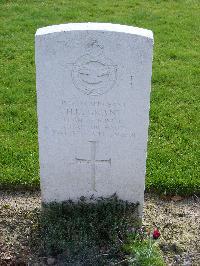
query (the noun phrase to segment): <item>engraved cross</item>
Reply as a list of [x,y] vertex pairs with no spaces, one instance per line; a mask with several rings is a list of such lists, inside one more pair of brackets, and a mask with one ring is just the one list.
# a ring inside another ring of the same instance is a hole
[[96,157],[96,141],[89,141],[90,143],[91,155],[91,159],[89,160],[81,158],[75,158],[78,162],[83,163],[85,163],[90,164],[91,168],[91,174],[92,188],[95,192],[96,190],[96,163],[109,163],[111,166],[111,159],[105,160],[107,159],[103,160],[97,160]]

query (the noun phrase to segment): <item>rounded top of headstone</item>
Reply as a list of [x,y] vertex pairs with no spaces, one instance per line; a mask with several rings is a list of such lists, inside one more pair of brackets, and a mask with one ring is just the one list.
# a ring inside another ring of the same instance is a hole
[[107,23],[95,23],[90,22],[86,23],[72,23],[55,25],[39,28],[36,33],[36,36],[40,35],[44,35],[54,33],[69,31],[86,31],[84,30],[91,31],[101,31],[118,32],[130,34],[137,35],[149,38],[153,40],[153,32],[150,30],[145,29],[131,26],[117,24]]

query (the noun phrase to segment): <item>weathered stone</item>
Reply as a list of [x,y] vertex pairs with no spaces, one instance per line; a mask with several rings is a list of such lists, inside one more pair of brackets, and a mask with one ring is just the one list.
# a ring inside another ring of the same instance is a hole
[[76,200],[82,196],[89,197],[109,196],[115,193],[124,200],[143,203],[147,142],[149,118],[149,110],[151,79],[153,36],[151,31],[122,25],[94,23],[82,23],[51,26],[39,29],[36,34],[37,99],[38,105],[40,168],[42,196],[44,202],[59,201],[70,199]]

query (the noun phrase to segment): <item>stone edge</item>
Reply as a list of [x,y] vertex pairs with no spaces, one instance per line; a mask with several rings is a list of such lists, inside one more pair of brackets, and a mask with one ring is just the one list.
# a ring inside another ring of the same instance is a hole
[[150,30],[145,29],[131,26],[117,24],[107,23],[97,23],[90,22],[86,23],[72,23],[55,25],[44,27],[37,29],[35,36],[45,35],[49,34],[62,32],[69,31],[81,31],[85,30],[92,31],[102,31],[115,32],[124,33],[141,36],[146,37],[153,40],[153,32]]

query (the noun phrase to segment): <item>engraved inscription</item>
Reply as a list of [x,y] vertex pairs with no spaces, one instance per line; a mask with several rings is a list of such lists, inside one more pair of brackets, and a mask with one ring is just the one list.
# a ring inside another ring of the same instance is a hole
[[[102,50],[103,48],[99,46],[97,42],[93,42],[93,44],[90,53],[84,55],[78,58],[73,67],[72,72],[72,79],[74,84],[76,88],[86,95],[95,96],[101,95],[107,92],[112,89],[116,81],[117,77],[117,66],[115,66],[111,60],[103,56]],[[96,52],[101,49],[101,52]]]
[[92,190],[95,191],[96,191],[96,163],[109,163],[110,166],[111,164],[111,157],[110,159],[98,160],[96,158],[96,141],[89,141],[91,150],[91,159],[89,160],[81,158],[74,158],[80,163],[85,163],[90,164],[91,168],[91,174]]
[[45,128],[46,134],[50,133],[54,136],[75,136],[73,137],[87,136],[87,138],[93,138],[98,139],[102,137],[112,138],[114,137],[131,138],[135,138],[135,132],[125,122],[126,114],[125,116],[125,111],[127,108],[126,102],[118,102],[102,101],[93,99],[77,100],[73,99],[61,100],[59,108],[60,113],[59,113],[62,117],[62,123],[60,127],[50,128],[47,124]]
[[78,102],[73,101],[62,101],[62,105],[61,107],[63,114],[64,121],[67,132],[74,132],[73,135],[78,135],[81,131],[81,134],[88,135],[94,137],[101,137],[105,136],[110,137],[119,136],[124,137],[128,137],[132,134],[124,123],[124,116],[123,114],[126,107],[126,103],[98,101],[90,100],[82,100]]

